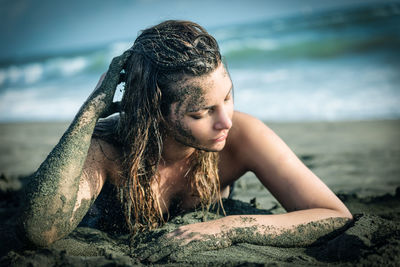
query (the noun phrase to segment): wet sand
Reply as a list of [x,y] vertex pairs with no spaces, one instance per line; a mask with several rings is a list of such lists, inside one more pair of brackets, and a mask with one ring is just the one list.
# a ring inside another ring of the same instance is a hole
[[[375,266],[400,264],[400,121],[328,122],[286,123],[266,123],[276,131],[303,161],[310,168],[343,200],[355,217],[354,222],[341,232],[306,247],[292,247],[264,246],[247,243],[238,243],[216,250],[182,250],[176,249],[171,255],[165,251],[153,251],[151,244],[163,230],[173,229],[182,224],[202,221],[202,214],[194,212],[179,216],[173,219],[163,228],[147,234],[135,241],[141,253],[152,253],[152,258],[141,262],[135,250],[130,249],[128,236],[112,236],[98,230],[80,227],[67,237],[55,243],[51,248],[45,249],[21,248],[12,232],[18,210],[20,206],[20,193],[27,176],[37,168],[61,136],[68,125],[64,123],[34,123],[0,124],[0,173],[4,174],[0,178],[0,266],[43,266],[47,265],[98,266],[124,266],[148,264],[159,265],[183,266],[203,265],[252,266],[261,264],[289,266],[308,265],[370,265]],[[234,200],[224,201],[228,214],[253,213],[265,214],[285,212],[278,203],[252,174],[248,173],[235,184]],[[210,217],[217,216],[211,213]]]

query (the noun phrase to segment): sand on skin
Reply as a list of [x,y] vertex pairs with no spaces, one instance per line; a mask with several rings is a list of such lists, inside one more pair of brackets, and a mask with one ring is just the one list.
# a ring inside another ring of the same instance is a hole
[[[318,265],[327,263],[345,265],[361,264],[384,265],[400,262],[400,228],[400,190],[396,193],[396,187],[400,185],[399,173],[400,149],[400,121],[370,121],[366,122],[275,123],[267,124],[280,135],[303,161],[339,195],[355,216],[355,223],[342,233],[331,239],[310,247],[302,247],[286,248],[240,243],[219,250],[201,251],[192,254],[176,253],[171,257],[165,257],[152,264],[189,265],[198,263],[223,265],[254,264],[263,263],[285,265]],[[17,194],[20,187],[17,176],[31,173],[38,166],[66,128],[66,124],[21,124],[0,125],[0,148],[3,153],[0,158],[0,172],[6,173],[0,180],[0,216],[3,220],[0,233],[4,237],[14,218],[19,206]],[[24,266],[30,262],[35,264],[48,263],[55,265],[65,263],[76,265],[103,266],[110,263],[117,265],[139,265],[145,263],[129,256],[131,252],[127,243],[127,236],[112,237],[98,230],[87,228],[78,228],[71,235],[55,244],[51,249],[15,251],[9,252],[2,244],[2,255],[1,264],[11,263]],[[276,201],[250,173],[237,182],[235,198],[241,200],[226,203],[227,207],[245,213],[279,213],[283,211]],[[199,213],[191,213],[175,218],[167,227],[175,227],[183,223],[201,221]],[[29,138],[36,143],[29,142]]]

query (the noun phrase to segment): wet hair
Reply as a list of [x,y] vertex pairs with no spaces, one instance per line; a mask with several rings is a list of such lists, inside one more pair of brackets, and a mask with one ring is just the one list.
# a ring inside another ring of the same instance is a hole
[[[165,222],[158,195],[153,190],[154,183],[159,183],[158,167],[161,159],[164,138],[167,133],[165,125],[172,103],[181,101],[183,92],[180,83],[184,77],[195,77],[205,75],[216,69],[221,62],[221,57],[216,40],[199,25],[189,21],[168,20],[142,31],[131,48],[132,53],[125,66],[126,77],[125,90],[121,103],[120,125],[118,135],[123,148],[124,155],[123,170],[119,189],[127,224],[132,233],[142,230],[156,228]],[[214,152],[208,152],[197,149],[191,157],[191,162],[187,177],[193,193],[203,210],[209,209],[213,202],[217,200],[221,203],[220,184],[218,173],[218,154]]]

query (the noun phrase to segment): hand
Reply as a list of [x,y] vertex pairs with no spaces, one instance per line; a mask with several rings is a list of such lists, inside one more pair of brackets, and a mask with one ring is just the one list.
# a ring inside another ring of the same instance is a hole
[[222,221],[218,220],[214,220],[206,222],[186,225],[184,225],[169,233],[165,232],[152,233],[147,236],[145,240],[141,240],[141,243],[135,245],[134,256],[145,262],[155,263],[167,258],[173,261],[179,261],[189,255],[201,251],[205,251],[223,248],[230,246],[232,243],[226,234],[221,231]]
[[119,102],[113,102],[113,100],[116,88],[124,79],[124,74],[120,72],[124,69],[127,60],[131,55],[131,51],[127,50],[121,55],[113,58],[111,63],[107,72],[101,75],[99,81],[91,95],[89,97],[87,101],[88,104],[93,104],[95,109],[96,114],[100,117],[106,117],[118,111],[119,109]]
[[167,238],[173,239],[179,241],[181,245],[186,245],[193,241],[199,241],[212,238],[218,238],[223,237],[224,234],[221,229],[221,220],[215,220],[211,221],[185,225],[178,228],[172,232],[166,235]]

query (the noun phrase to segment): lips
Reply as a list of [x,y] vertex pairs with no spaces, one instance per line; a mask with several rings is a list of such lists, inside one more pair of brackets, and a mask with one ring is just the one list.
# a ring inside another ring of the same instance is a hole
[[219,142],[224,141],[227,137],[228,136],[228,132],[225,132],[225,133],[221,135],[212,141]]

